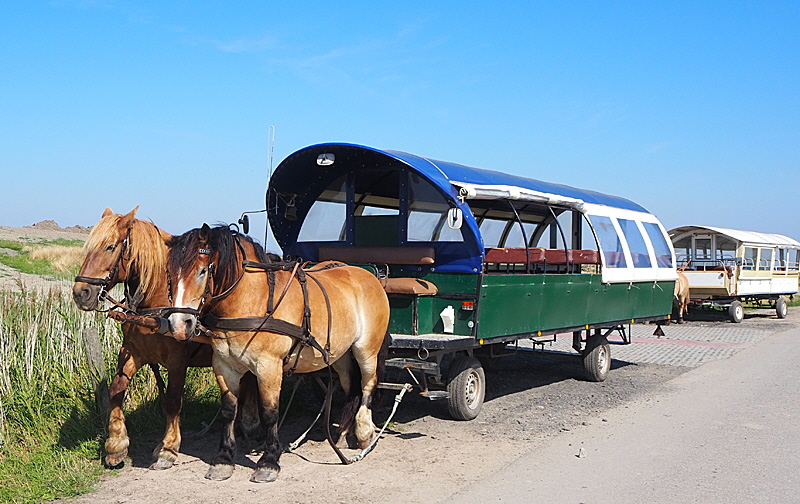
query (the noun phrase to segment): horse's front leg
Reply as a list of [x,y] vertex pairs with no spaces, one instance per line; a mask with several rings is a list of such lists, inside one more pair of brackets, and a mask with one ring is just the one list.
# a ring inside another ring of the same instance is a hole
[[257,468],[251,476],[250,481],[260,483],[265,483],[275,481],[280,471],[279,460],[282,450],[278,435],[279,403],[282,380],[282,366],[280,361],[266,363],[262,360],[259,364],[257,376],[261,400],[261,420],[266,432],[265,450],[257,463]]
[[130,442],[127,431],[123,409],[123,405],[128,386],[133,376],[142,365],[123,345],[120,349],[118,356],[117,369],[109,389],[110,403],[110,411],[108,428],[109,436],[105,443],[106,455],[104,461],[106,466],[110,468],[116,468],[122,465],[127,454]]
[[168,371],[168,382],[165,399],[166,421],[166,431],[161,443],[155,449],[153,453],[154,460],[149,469],[162,470],[170,468],[177,459],[181,444],[180,421],[180,414],[182,407],[188,358],[178,363],[171,362]]
[[213,366],[221,394],[221,409],[220,414],[223,424],[218,452],[205,476],[206,479],[221,481],[229,478],[233,475],[236,445],[235,430],[235,421],[238,405],[239,384],[243,372],[226,365],[215,355],[213,362]]

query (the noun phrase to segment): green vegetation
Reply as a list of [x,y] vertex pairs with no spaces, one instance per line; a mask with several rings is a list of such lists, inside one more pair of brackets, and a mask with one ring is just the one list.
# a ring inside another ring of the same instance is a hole
[[[29,503],[77,495],[89,491],[104,470],[100,461],[107,420],[96,406],[82,334],[88,328],[97,328],[108,381],[113,376],[117,353],[122,339],[118,326],[106,319],[102,313],[84,313],[77,309],[67,292],[54,290],[47,292],[0,293],[0,502]],[[125,408],[133,444],[151,442],[140,438],[160,436],[164,425],[163,408],[152,373],[146,368],[137,374],[130,388]],[[209,370],[194,369],[189,376],[183,425],[187,430],[196,429],[213,418],[218,406],[217,386]]]
[[23,273],[50,276],[56,278],[70,278],[76,274],[83,260],[82,241],[76,240],[57,239],[48,241],[26,242],[7,240],[0,240],[0,249],[9,249],[17,254],[0,253],[0,262]]

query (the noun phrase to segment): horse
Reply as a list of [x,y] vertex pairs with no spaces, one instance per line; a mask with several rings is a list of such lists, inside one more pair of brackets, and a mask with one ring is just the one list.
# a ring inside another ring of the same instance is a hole
[[[169,305],[169,291],[166,273],[167,249],[165,243],[171,236],[151,223],[134,218],[138,206],[126,215],[114,214],[110,208],[106,208],[100,220],[93,228],[84,246],[86,255],[72,289],[73,299],[79,308],[87,311],[96,310],[108,291],[120,282],[126,282],[126,296],[141,311]],[[153,461],[149,468],[156,470],[168,469],[175,463],[180,448],[181,437],[179,421],[187,369],[189,367],[210,367],[212,353],[211,346],[198,343],[183,343],[160,335],[151,329],[129,323],[122,323],[123,342],[118,354],[116,372],[109,389],[110,411],[104,461],[108,468],[122,467],[130,442],[122,409],[127,388],[135,373],[145,364],[161,364],[168,370],[168,382],[164,396],[166,419],[166,429],[162,440],[153,451]]]
[[678,278],[675,284],[673,303],[675,310],[677,313],[677,323],[683,323],[684,319],[684,315],[688,312],[688,307],[690,299],[689,286],[689,281],[683,272],[678,271]]
[[[214,349],[212,363],[221,393],[223,419],[227,423],[223,429],[219,449],[205,477],[212,480],[226,480],[232,475],[235,438],[231,422],[236,414],[239,376],[248,369],[257,376],[262,408],[262,424],[266,432],[266,447],[250,479],[254,482],[270,482],[276,480],[280,471],[279,458],[281,453],[277,425],[280,390],[284,373],[311,373],[331,366],[337,373],[348,400],[344,408],[339,444],[345,442],[352,425],[360,447],[365,448],[373,441],[375,432],[371,408],[373,397],[388,350],[389,302],[380,281],[365,269],[334,262],[321,263],[305,270],[300,263],[285,262],[264,264],[261,246],[224,226],[212,228],[204,225],[170,240],[168,268],[175,293],[172,301],[178,310],[169,316],[172,337],[179,339],[191,339],[198,329],[198,319],[217,336],[210,338]],[[360,395],[355,383],[360,380]]]

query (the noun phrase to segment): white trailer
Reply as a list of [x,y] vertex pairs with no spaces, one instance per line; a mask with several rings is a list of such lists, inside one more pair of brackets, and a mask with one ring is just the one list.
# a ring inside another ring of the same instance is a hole
[[746,231],[706,226],[682,226],[670,230],[669,234],[675,250],[678,269],[684,272],[690,284],[690,306],[709,305],[727,309],[731,321],[738,323],[744,319],[743,302],[766,303],[775,308],[778,318],[785,318],[787,314],[787,303],[786,296],[791,297],[798,292],[798,276],[800,272],[800,242],[784,235]]

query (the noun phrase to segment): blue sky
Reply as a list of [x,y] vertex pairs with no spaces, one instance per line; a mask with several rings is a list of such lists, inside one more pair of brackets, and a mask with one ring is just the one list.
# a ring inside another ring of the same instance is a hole
[[345,2],[174,2],[94,0],[56,0],[48,2],[3,2],[0,11],[0,225],[19,226],[54,218],[61,226],[95,224],[106,206],[124,212],[140,204],[139,215],[176,234],[206,222],[235,221],[242,211],[262,208],[268,168],[268,127],[275,125],[274,166],[294,151],[318,142],[340,141],[364,144],[628,197],[657,214],[666,227],[699,224],[781,233],[800,240],[800,2]]

